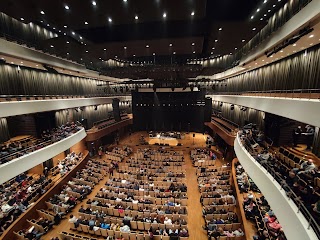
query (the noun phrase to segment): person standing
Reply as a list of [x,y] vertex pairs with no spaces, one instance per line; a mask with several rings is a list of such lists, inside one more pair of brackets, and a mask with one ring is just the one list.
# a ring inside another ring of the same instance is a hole
[[307,149],[308,150],[310,150],[313,143],[314,133],[314,128],[309,125],[306,125],[306,132],[303,134],[306,135]]
[[302,134],[301,126],[299,126],[293,130],[293,143],[294,147],[296,147],[299,140],[300,140],[301,132]]

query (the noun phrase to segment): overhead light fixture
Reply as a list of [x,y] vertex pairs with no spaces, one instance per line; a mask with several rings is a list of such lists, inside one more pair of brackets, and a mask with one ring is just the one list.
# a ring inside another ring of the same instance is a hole
[[213,52],[211,52],[211,55],[213,55]]
[[154,56],[157,54],[153,53]]
[[195,43],[192,43],[192,46],[195,46]]
[[67,52],[67,55],[69,55],[69,52]]
[[104,48],[104,52],[105,51],[108,49]]
[[313,34],[309,36],[309,38],[313,38],[315,36]]
[[254,31],[257,29],[255,28],[251,29]]
[[222,31],[222,28],[220,26],[219,31]]
[[256,11],[256,12],[260,12],[260,8],[259,7]]
[[237,50],[237,47],[235,47],[235,50]]
[[273,7],[276,7],[276,5],[273,5]]
[[170,43],[169,46],[172,47],[172,43]]
[[65,9],[68,10],[70,9],[68,5],[65,5]]
[[67,25],[64,25],[64,28],[67,28]]
[[216,42],[218,42],[217,38],[215,41]]
[[123,2],[127,2],[127,0],[123,0]]
[[87,23],[86,20],[84,24],[87,25],[88,25],[88,21]]
[[253,17],[255,16],[251,16],[251,19],[255,18]]
[[193,10],[191,13],[191,16],[194,16],[195,14],[195,12]]
[[270,13],[271,11],[269,8],[268,12]]
[[176,53],[177,52],[173,52],[174,56]]
[[137,14],[135,17],[135,20],[138,20],[139,18]]
[[88,50],[84,51],[87,53],[88,53]]
[[263,21],[263,18],[260,18],[260,21]]
[[82,36],[80,36],[78,37],[82,40],[83,39]]
[[294,47],[298,45],[296,44],[291,45],[294,46]]
[[72,35],[75,35],[75,32],[72,31]]
[[65,42],[68,44],[69,44],[69,41]]
[[243,39],[242,42],[245,42],[245,39]]
[[197,52],[193,51],[193,55],[194,54]]
[[146,48],[149,48],[149,45],[146,45]]
[[163,13],[163,18],[166,18],[167,16],[167,14],[165,13]]
[[49,46],[52,48],[55,46],[51,45]]
[[109,22],[110,22],[111,24],[112,20],[109,16],[108,21]]
[[45,12],[44,11],[40,11],[41,14],[44,15],[45,15]]
[[137,55],[133,54],[133,58],[134,57]]
[[23,20],[24,22],[24,18],[20,18],[22,22]]
[[92,5],[95,6],[97,5],[96,1],[92,1]]
[[48,28],[50,25],[51,24],[47,24]]
[[124,49],[127,49],[126,45],[125,47],[124,45]]
[[267,3],[267,0],[264,0],[263,4],[264,2],[264,4]]
[[212,47],[212,50],[215,50],[215,47]]

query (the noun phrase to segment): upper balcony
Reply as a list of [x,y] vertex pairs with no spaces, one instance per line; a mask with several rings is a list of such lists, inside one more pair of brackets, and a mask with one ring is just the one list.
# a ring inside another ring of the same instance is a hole
[[18,175],[42,163],[55,156],[59,153],[63,152],[71,147],[86,137],[86,133],[83,127],[80,130],[61,140],[52,144],[46,146],[40,149],[30,153],[14,159],[6,163],[0,165],[0,184],[1,184]]
[[234,145],[235,152],[239,161],[262,192],[266,197],[270,205],[274,211],[282,225],[285,233],[288,239],[308,239],[313,240],[318,239],[316,232],[319,234],[319,230],[317,226],[313,224],[309,215],[308,220],[302,212],[303,208],[302,206],[297,206],[293,200],[288,196],[282,185],[277,181],[278,179],[275,174],[270,174],[267,169],[258,162],[255,159],[246,149],[242,141],[239,133],[237,134]]
[[316,92],[302,92],[286,91],[278,92],[274,91],[272,92],[268,92],[236,93],[234,93],[238,95],[231,95],[228,93],[225,95],[206,95],[212,98],[213,101],[226,102],[228,103],[247,107],[261,111],[270,113],[288,118],[295,120],[315,126],[320,126],[320,123],[318,117],[320,113],[320,98],[319,100],[320,94]]
[[113,98],[117,98],[121,101],[127,101],[131,100],[131,96],[121,96],[99,97],[75,96],[4,96],[0,98],[0,117],[5,117],[32,113],[49,111],[80,107],[85,106],[89,106],[105,104],[111,104]]

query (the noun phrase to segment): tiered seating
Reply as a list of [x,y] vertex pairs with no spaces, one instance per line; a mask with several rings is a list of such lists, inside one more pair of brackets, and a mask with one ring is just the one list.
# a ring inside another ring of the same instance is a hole
[[29,177],[24,174],[22,174],[13,179],[12,179],[5,183],[0,186],[0,202],[1,206],[0,215],[0,227],[1,225],[0,235],[24,212],[25,212],[30,205],[34,202],[38,200],[38,198],[52,186],[52,180],[47,178],[43,176],[39,177],[40,176]]
[[239,239],[243,239],[244,234],[241,229],[241,225],[236,214],[236,201],[230,183],[230,173],[231,169],[227,165],[222,167],[211,167],[207,169],[199,168],[197,169],[197,173],[199,186],[199,190],[201,194],[201,200],[203,207],[203,213],[206,223],[205,229],[208,231],[208,237],[212,239],[216,237],[221,237],[218,239]]
[[216,155],[209,149],[195,149],[191,150],[191,156],[192,162],[195,167],[199,167],[214,166],[215,164]]
[[81,128],[76,125],[72,123],[66,123],[68,124],[50,130],[44,131],[42,135],[42,139],[36,139],[32,137],[20,141],[8,142],[1,146],[0,155],[0,164],[6,163],[14,159],[25,155],[38,150],[53,143],[61,140],[67,137],[80,130]]
[[[151,235],[155,235],[155,239],[168,239],[175,236],[182,239],[187,238],[188,234],[187,229],[187,212],[186,207],[187,203],[185,179],[185,175],[182,170],[183,166],[180,164],[178,172],[170,166],[167,166],[166,173],[149,172],[148,165],[134,167],[130,167],[130,173],[128,165],[140,158],[146,160],[152,158],[155,165],[171,160],[175,162],[181,161],[183,164],[182,153],[171,151],[167,151],[162,148],[156,151],[149,149],[139,150],[135,153],[133,158],[129,159],[124,166],[119,166],[119,172],[114,174],[113,178],[109,179],[92,200],[88,200],[86,206],[79,209],[77,224],[71,223],[71,228],[80,232],[84,232],[104,237],[113,236],[117,238],[132,239],[149,239]],[[164,153],[165,159],[160,153]]]
[[123,156],[117,153],[111,152],[106,151],[105,156],[106,160],[121,162],[123,162],[121,161],[125,158]]
[[244,197],[243,208],[246,218],[254,223],[257,230],[257,237],[266,237],[271,240],[279,239],[285,239],[284,233],[281,229],[281,226],[277,220],[276,216],[273,213],[266,199],[261,195],[256,186],[252,180],[247,174],[242,167],[240,163],[235,163],[237,183],[239,188],[241,192],[245,192]]
[[112,152],[126,157],[130,155],[132,152],[132,148],[131,148],[127,146],[124,146],[120,147],[114,147],[112,151]]
[[69,239],[78,240],[96,240],[98,239],[94,238],[78,235],[80,234],[74,234],[70,232],[62,232],[60,233],[59,234],[59,240],[71,240]]
[[[82,201],[87,195],[91,193],[92,189],[104,176],[106,172],[100,169],[99,164],[89,160],[84,168],[76,173],[75,177],[65,185],[62,188],[60,194],[56,194],[51,197],[46,203],[47,208],[37,210],[37,216],[33,219],[28,220],[30,227],[14,234],[20,239],[25,239],[30,233],[34,237],[40,235],[44,235],[52,226],[60,223],[61,219],[75,207],[79,201]],[[74,161],[69,158],[65,161],[67,165],[69,163],[66,161]],[[93,168],[93,167],[98,165],[98,168]],[[46,228],[47,224],[49,226]]]
[[[281,147],[278,152],[274,152],[271,148],[266,148],[266,143],[256,141],[256,131],[254,129],[242,131],[241,136],[243,145],[247,148],[251,155],[263,166],[270,172],[281,185],[285,184],[284,188],[288,195],[299,207],[308,220],[310,219],[311,225],[320,237],[320,227],[318,223],[320,220],[319,212],[317,212],[314,206],[320,203],[319,176],[320,178],[318,166],[313,163],[319,159],[312,159],[306,158],[311,156],[299,154],[297,150]],[[252,147],[252,142],[256,143],[254,147]]]

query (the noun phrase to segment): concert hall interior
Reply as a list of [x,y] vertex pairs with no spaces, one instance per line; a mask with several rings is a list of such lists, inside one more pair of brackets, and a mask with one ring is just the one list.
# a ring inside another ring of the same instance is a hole
[[317,240],[320,236],[320,0],[61,0],[0,0],[0,240],[248,240]]

